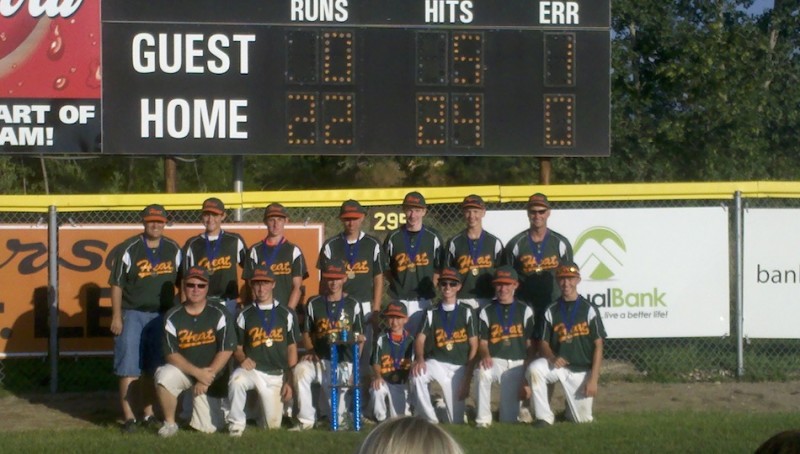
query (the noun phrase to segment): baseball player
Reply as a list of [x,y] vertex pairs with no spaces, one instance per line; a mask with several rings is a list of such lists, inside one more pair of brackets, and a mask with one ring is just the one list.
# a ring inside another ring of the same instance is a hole
[[429,307],[431,299],[435,296],[435,288],[437,277],[437,271],[441,266],[442,248],[443,244],[439,233],[422,224],[427,211],[427,205],[424,197],[417,191],[406,194],[401,205],[406,217],[406,224],[389,234],[384,241],[384,249],[390,266],[385,276],[389,282],[389,295],[394,300],[398,300],[407,306],[409,318],[407,329],[412,333],[416,333],[422,316],[421,312]]
[[162,234],[167,220],[167,213],[163,206],[155,204],[146,207],[141,213],[144,233],[128,239],[115,248],[108,282],[111,288],[112,318],[110,329],[114,336],[114,370],[119,379],[119,391],[124,420],[122,428],[124,432],[135,432],[137,421],[131,403],[141,399],[143,406],[143,422],[150,426],[159,424],[154,417],[153,406],[155,399],[152,375],[163,362],[161,346],[162,313],[174,305],[175,285],[182,257],[179,245]]
[[233,373],[230,380],[228,394],[231,407],[227,420],[229,433],[231,437],[240,437],[244,431],[246,423],[245,406],[247,398],[247,391],[255,389],[259,398],[263,421],[269,429],[280,429],[284,403],[292,398],[292,369],[298,363],[297,340],[299,336],[296,315],[285,306],[281,306],[273,297],[273,290],[275,286],[275,277],[272,271],[263,264],[255,268],[249,283],[253,297],[253,303],[246,306],[236,319],[236,328],[239,345],[233,355],[239,366]]
[[498,383],[500,387],[500,399],[499,418],[500,422],[517,422],[520,411],[520,389],[528,361],[527,353],[531,344],[530,339],[533,333],[533,311],[529,306],[516,300],[514,294],[519,284],[517,272],[511,267],[504,264],[496,269],[493,280],[497,299],[479,312],[479,366],[475,373],[477,380],[477,406],[476,425],[480,428],[489,427],[493,421],[490,407],[491,387],[492,383]]
[[[328,414],[330,407],[330,392],[331,344],[346,332],[351,339],[356,339],[363,345],[364,340],[361,307],[357,300],[343,294],[343,287],[347,278],[345,262],[335,263],[331,260],[322,271],[324,294],[312,297],[306,304],[306,316],[303,328],[303,345],[307,353],[295,367],[294,375],[297,394],[298,412],[297,416],[298,424],[290,430],[299,431],[311,429],[315,424],[316,416],[311,389],[312,383],[319,383],[324,397],[319,399],[320,404],[326,406],[320,409],[321,414]],[[339,360],[337,374],[341,383],[351,380],[353,373],[353,353],[349,345],[340,345],[336,347]],[[343,403],[345,393],[340,393],[338,406],[339,412],[339,423],[344,424],[343,417],[347,407]]]
[[175,419],[178,394],[191,388],[193,393],[191,427],[201,432],[212,433],[224,428],[223,401],[227,394],[227,382],[219,373],[225,368],[237,344],[235,329],[231,318],[225,309],[218,305],[206,303],[209,281],[208,270],[204,267],[195,266],[187,270],[183,283],[183,289],[186,299],[182,305],[175,307],[166,314],[164,328],[164,348],[167,364],[157,369],[155,377],[158,399],[164,414],[165,421],[159,432],[160,437],[172,437],[179,431]]
[[252,275],[255,266],[261,264],[268,266],[274,273],[276,280],[274,295],[277,300],[286,304],[290,309],[295,310],[302,295],[301,284],[308,276],[307,266],[302,252],[298,246],[286,240],[284,236],[284,229],[288,219],[288,214],[284,206],[278,203],[271,203],[265,208],[264,221],[268,229],[268,235],[261,241],[251,246],[248,252],[245,263],[244,278],[249,279]]
[[183,248],[184,257],[183,266],[184,272],[193,266],[202,266],[208,268],[210,279],[208,297],[208,303],[222,304],[234,316],[236,315],[239,295],[239,274],[237,268],[243,267],[247,249],[244,240],[239,234],[222,230],[222,224],[226,217],[225,205],[219,198],[209,198],[203,201],[201,218],[204,228],[204,232],[187,240]]
[[460,424],[464,422],[465,404],[464,400],[468,395],[478,345],[477,330],[472,310],[469,306],[458,303],[457,294],[461,287],[460,274],[456,269],[448,267],[441,271],[438,283],[442,296],[437,305],[427,311],[423,320],[423,324],[415,342],[415,359],[412,370],[412,382],[417,399],[416,413],[434,423],[439,422],[431,401],[429,383],[436,380],[442,390],[447,411],[447,423]]
[[400,302],[390,302],[382,313],[388,326],[386,333],[377,337],[375,346],[371,360],[375,375],[370,388],[370,393],[375,419],[380,422],[387,418],[387,397],[389,402],[388,409],[388,416],[392,418],[408,414],[408,381],[413,355],[414,338],[404,328],[407,318],[407,308]]
[[562,296],[545,310],[543,326],[537,328],[535,338],[539,340],[539,358],[533,361],[527,369],[528,386],[523,386],[523,394],[532,395],[531,404],[534,409],[536,420],[533,427],[548,427],[554,423],[554,415],[549,404],[547,385],[559,381],[564,389],[567,406],[567,418],[578,423],[593,421],[592,408],[593,398],[597,393],[603,353],[603,343],[606,333],[598,310],[578,294],[577,286],[581,279],[578,267],[570,262],[558,268],[556,275]]
[[343,231],[325,241],[321,249],[317,266],[321,271],[329,261],[345,261],[347,268],[347,278],[344,288],[346,294],[360,302],[365,324],[365,332],[366,340],[361,360],[362,371],[368,373],[373,341],[372,331],[378,326],[380,317],[372,317],[372,313],[380,315],[384,284],[385,260],[381,244],[378,239],[363,232],[362,228],[367,211],[357,200],[347,200],[341,204],[339,217],[343,226]]
[[494,271],[502,260],[503,244],[498,238],[483,229],[482,222],[486,212],[485,203],[480,196],[474,194],[466,196],[460,205],[466,224],[466,228],[448,240],[445,246],[445,265],[455,268],[461,276],[461,287],[458,293],[459,302],[468,305],[476,311],[491,302],[494,295],[494,289],[491,282]]
[[504,264],[513,266],[520,276],[520,285],[516,295],[518,299],[532,306],[536,315],[537,322],[541,322],[540,316],[548,305],[561,295],[555,280],[555,271],[561,264],[571,262],[573,258],[572,246],[566,237],[548,228],[547,222],[551,212],[551,206],[546,196],[540,193],[535,193],[528,199],[527,208],[530,227],[512,238],[506,246],[504,253]]

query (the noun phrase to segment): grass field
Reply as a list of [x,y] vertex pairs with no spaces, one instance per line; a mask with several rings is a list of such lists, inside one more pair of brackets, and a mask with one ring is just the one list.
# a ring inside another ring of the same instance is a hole
[[[468,426],[445,426],[469,453],[518,453],[527,452],[546,453],[751,453],[765,440],[775,433],[787,429],[800,427],[800,413],[783,414],[779,413],[759,414],[696,411],[698,412],[617,414],[605,416],[591,424],[581,425],[558,423],[552,428],[537,430],[528,425],[495,425],[485,431]],[[207,435],[183,431],[174,438],[163,440],[153,433],[143,432],[131,435],[122,435],[115,424],[94,429],[72,430],[49,430],[1,433],[0,438],[0,452],[50,452],[59,453],[82,452],[234,452],[255,450],[279,453],[354,453],[367,431],[336,433],[320,430],[292,434],[285,430],[269,432],[249,427],[241,439],[232,439],[224,434]]]

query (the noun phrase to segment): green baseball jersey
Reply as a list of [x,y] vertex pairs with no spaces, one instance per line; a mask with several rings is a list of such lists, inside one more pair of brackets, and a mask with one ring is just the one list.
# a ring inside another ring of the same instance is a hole
[[432,299],[435,295],[435,287],[433,281],[434,272],[441,268],[443,242],[438,232],[424,225],[419,232],[408,232],[404,226],[388,234],[384,242],[384,250],[387,257],[389,268],[389,294],[391,298],[405,300]]
[[450,364],[463,365],[467,363],[469,355],[469,339],[477,335],[476,319],[471,308],[462,304],[457,304],[449,311],[440,303],[426,312],[420,332],[426,336],[426,344],[425,355],[426,359],[433,359]]
[[239,314],[236,320],[236,329],[238,342],[243,348],[244,354],[255,362],[257,370],[270,374],[279,375],[289,368],[287,353],[288,345],[296,344],[299,337],[299,329],[294,312],[284,306],[273,304],[260,307],[254,303],[246,306]]
[[254,268],[259,264],[269,266],[275,276],[276,284],[273,293],[275,300],[282,302],[288,302],[293,288],[293,277],[300,277],[304,280],[309,276],[305,260],[300,248],[283,238],[277,246],[268,246],[264,240],[253,245],[249,250],[245,261],[244,278],[249,279],[252,275]]
[[[331,356],[330,345],[332,333],[336,335],[338,340],[342,340],[342,334],[343,328],[347,328],[347,334],[351,340],[356,333],[364,333],[360,303],[348,296],[344,296],[341,300],[329,302],[325,295],[319,295],[310,299],[306,305],[306,315],[303,332],[308,333],[311,338],[314,347],[314,351],[319,358],[330,360]],[[339,361],[353,362],[352,345],[339,345],[337,349]]]
[[563,235],[548,229],[545,239],[540,242],[533,242],[529,235],[529,230],[519,233],[510,240],[504,251],[504,264],[513,266],[519,275],[520,283],[516,295],[518,299],[533,306],[537,314],[542,311],[553,301],[560,297],[560,291],[555,279],[555,271],[561,264],[573,261],[573,252],[571,244]]
[[183,249],[184,257],[182,270],[184,273],[193,266],[199,266],[207,268],[209,272],[209,298],[216,298],[224,300],[237,299],[239,295],[239,277],[238,268],[243,267],[246,255],[246,247],[241,235],[222,230],[217,238],[211,239],[204,233],[191,238],[186,242]]
[[516,300],[510,304],[502,304],[496,300],[482,309],[479,314],[479,339],[488,341],[490,355],[494,358],[499,358],[509,360],[522,360],[526,358],[527,352],[527,341],[532,337],[534,328],[533,311],[529,306]]
[[585,371],[591,369],[595,347],[595,340],[607,338],[599,311],[591,304],[579,295],[578,300],[567,302],[561,299],[550,305],[545,311],[542,324],[538,327],[534,338],[543,341],[548,342],[554,354],[563,358],[569,362],[569,369],[575,371]]
[[483,230],[479,239],[470,239],[465,229],[447,241],[445,248],[445,265],[455,268],[461,276],[462,282],[462,287],[458,294],[458,298],[479,299],[492,299],[495,295],[492,279],[495,268],[501,263],[503,247],[502,242],[492,234]]
[[352,243],[348,242],[342,234],[332,237],[325,241],[321,249],[317,265],[317,269],[323,269],[328,262],[332,260],[343,261],[347,264],[348,278],[344,286],[344,292],[360,302],[372,302],[374,286],[374,277],[383,274],[386,268],[386,264],[381,245],[378,239],[374,237],[361,232],[358,240]]
[[[165,339],[163,344],[165,357],[175,353],[179,354],[194,366],[202,368],[210,365],[218,352],[225,351],[232,351],[236,349],[237,341],[235,329],[231,318],[223,308],[213,304],[206,304],[203,310],[197,315],[188,314],[184,305],[175,307],[166,314],[164,327]],[[215,380],[209,388],[209,394],[213,396],[226,396],[227,374],[219,374]]]
[[404,331],[403,336],[399,341],[394,339],[391,334],[387,332],[376,338],[370,361],[371,365],[379,365],[381,377],[388,383],[393,384],[398,384],[407,383],[410,370],[413,359],[413,351],[414,337]]
[[137,235],[128,239],[115,248],[112,258],[111,271],[108,284],[122,288],[122,308],[148,312],[165,311],[172,307],[175,303],[175,285],[182,259],[181,250],[177,243],[166,237],[161,237],[158,247],[152,248],[148,247],[143,235]]

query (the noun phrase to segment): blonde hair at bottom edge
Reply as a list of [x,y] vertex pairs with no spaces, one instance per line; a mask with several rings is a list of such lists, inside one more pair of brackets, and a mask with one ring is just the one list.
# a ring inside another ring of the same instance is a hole
[[416,417],[399,417],[385,421],[377,426],[367,437],[361,445],[356,454],[417,454],[421,453],[432,454],[464,454],[463,450],[453,437],[442,428],[424,419]]

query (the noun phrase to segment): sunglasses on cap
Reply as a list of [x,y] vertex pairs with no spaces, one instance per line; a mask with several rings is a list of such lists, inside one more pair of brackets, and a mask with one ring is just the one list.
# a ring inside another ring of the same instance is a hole
[[548,211],[547,209],[541,209],[535,210],[531,209],[533,210],[528,210],[529,215],[530,214],[533,214],[542,215]]
[[186,283],[184,287],[192,289],[196,288],[200,289],[204,289],[209,285],[205,283]]
[[459,283],[455,281],[447,280],[443,280],[439,281],[439,286],[444,287],[456,287]]

